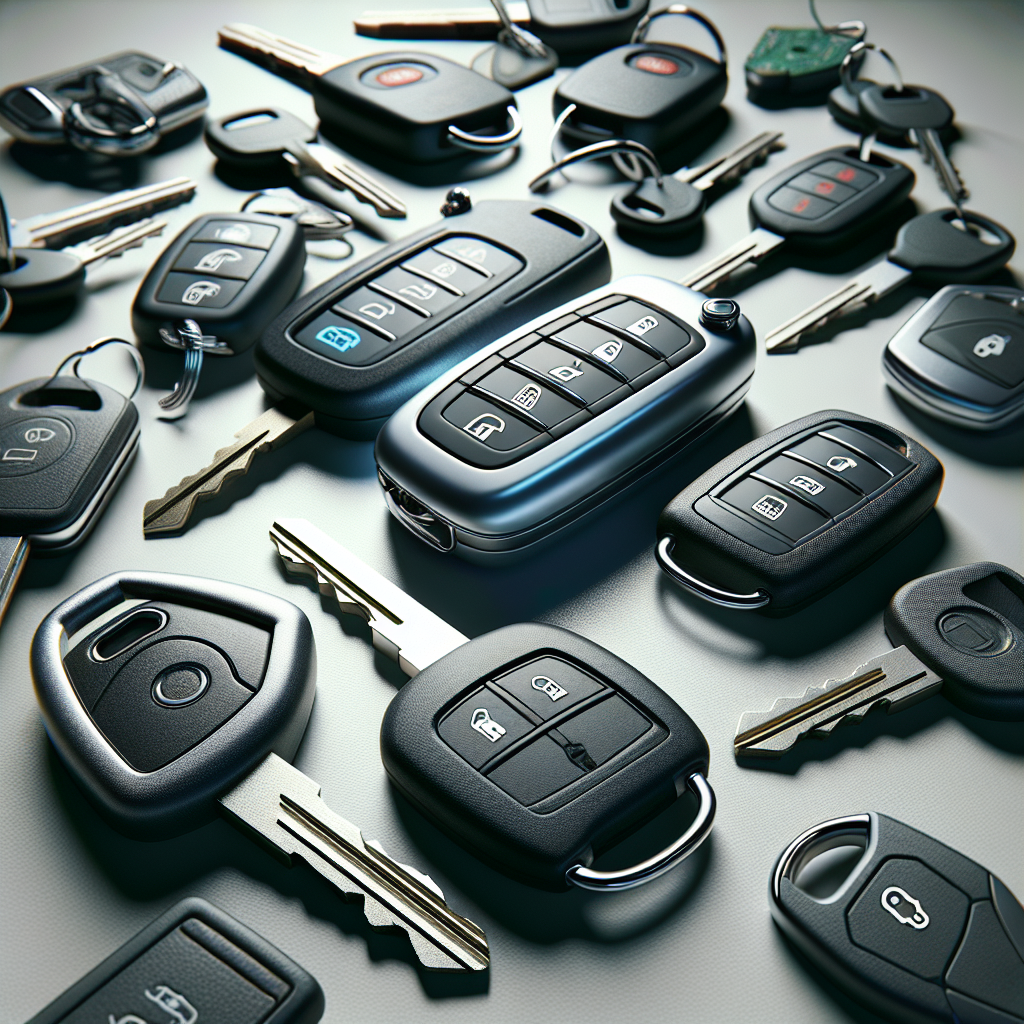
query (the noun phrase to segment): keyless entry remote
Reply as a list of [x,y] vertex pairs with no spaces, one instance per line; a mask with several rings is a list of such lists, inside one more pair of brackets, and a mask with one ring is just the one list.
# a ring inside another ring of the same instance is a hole
[[919,442],[887,425],[850,413],[830,409],[794,421],[744,445],[691,483],[665,507],[659,518],[656,555],[664,571],[691,593],[724,607],[789,613],[826,593],[865,566],[914,527],[934,507],[943,477],[943,466]]
[[[801,834],[782,852],[773,869],[769,889],[770,912],[778,927],[818,969],[860,1002],[898,1024],[1014,1024],[1024,1018],[1024,908],[1006,886],[985,868],[940,842],[886,815],[871,811],[826,821]],[[862,845],[865,850],[851,872],[830,897],[812,895],[801,887],[801,871],[819,854],[836,847]]]
[[884,351],[882,366],[887,382],[896,394],[938,419],[972,430],[989,431],[1008,425],[1024,414],[1024,292],[1016,288],[979,285],[948,285],[931,298],[893,337]]
[[451,370],[400,408],[382,429],[375,450],[381,484],[391,512],[415,535],[440,551],[452,551],[472,561],[491,562],[521,557],[615,496],[725,417],[743,400],[754,370],[754,332],[733,300],[708,300],[687,288],[656,277],[636,276],[620,279],[534,319]]

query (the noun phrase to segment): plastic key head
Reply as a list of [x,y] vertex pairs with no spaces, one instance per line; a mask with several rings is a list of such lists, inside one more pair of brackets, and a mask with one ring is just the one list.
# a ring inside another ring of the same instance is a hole
[[922,280],[946,283],[953,280],[980,280],[1005,265],[1015,250],[1015,239],[1009,231],[992,219],[966,210],[962,222],[956,210],[949,208],[917,216],[904,224],[897,235],[895,244],[888,257],[889,261],[910,270]]

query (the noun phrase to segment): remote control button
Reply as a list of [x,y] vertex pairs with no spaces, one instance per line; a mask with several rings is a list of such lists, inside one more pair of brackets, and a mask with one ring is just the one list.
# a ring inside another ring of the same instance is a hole
[[20,420],[0,430],[0,477],[24,476],[50,466],[65,454],[73,443],[73,435],[67,424],[52,417],[34,417]]
[[508,452],[539,436],[541,432],[528,425],[510,413],[494,404],[472,394],[464,394],[447,406],[442,413],[443,418],[479,443],[495,451]]
[[458,297],[440,286],[400,268],[396,267],[370,282],[369,287],[375,290],[386,290],[401,299],[425,310],[433,317],[458,301]]
[[530,368],[547,380],[551,380],[578,397],[581,401],[591,404],[610,394],[618,388],[619,382],[616,378],[568,352],[549,343],[543,342],[519,354],[513,363]]
[[888,445],[883,443],[863,432],[844,425],[837,425],[833,427],[827,427],[821,432],[826,436],[837,440],[846,446],[867,455],[871,460],[893,476],[898,475],[911,466],[912,462]]
[[365,326],[333,311],[329,311],[317,317],[294,335],[295,340],[311,351],[344,365],[363,365],[383,356],[390,346],[387,340]]
[[438,733],[447,744],[474,767],[479,768],[510,745],[533,729],[533,725],[490,690],[482,689],[467,698],[438,723]]
[[652,727],[651,722],[618,695],[614,695],[559,725],[558,730],[570,743],[583,745],[594,763],[600,766],[648,731]]
[[791,496],[785,495],[758,480],[746,477],[722,495],[723,500],[733,507],[759,522],[768,525],[794,542],[823,527],[828,522],[827,518]]
[[805,464],[781,455],[756,470],[757,475],[781,486],[807,495],[807,499],[833,517],[839,515],[858,503],[862,497],[860,493],[834,480],[827,474],[817,472]]
[[811,221],[819,219],[835,208],[836,204],[819,196],[812,196],[787,186],[783,186],[774,192],[768,199],[768,204],[772,207],[787,214]]
[[789,450],[789,454],[795,454],[825,469],[865,493],[870,493],[886,484],[890,478],[888,474],[857,453],[832,440],[821,435],[816,435],[794,446]]
[[517,269],[522,267],[522,261],[505,250],[476,238],[468,237],[455,237],[438,244],[434,250],[444,255],[453,255],[464,261],[470,262],[492,276],[497,276],[514,267]]
[[1019,322],[989,319],[960,324],[952,324],[928,331],[920,338],[922,344],[983,377],[1008,388],[1015,388],[1024,383],[1024,331],[1021,331]]
[[366,287],[361,287],[339,301],[332,309],[346,314],[356,320],[371,326],[395,341],[426,323],[426,318],[401,304]]
[[603,689],[603,685],[589,675],[560,659],[545,657],[531,662],[495,679],[495,683],[518,699],[543,719],[548,719]]
[[604,328],[588,322],[578,322],[558,332],[555,338],[583,350],[622,373],[631,381],[658,364],[658,360],[641,349]]
[[520,803],[528,806],[541,800],[581,777],[585,772],[571,761],[563,748],[548,736],[541,736],[489,773],[488,778]]
[[556,425],[576,413],[579,409],[569,401],[535,381],[507,367],[502,367],[486,375],[475,386],[505,400],[549,427]]
[[446,288],[455,294],[459,295],[472,293],[485,285],[489,279],[482,273],[472,269],[434,249],[429,249],[403,262],[402,267]]
[[174,271],[194,272],[247,281],[266,256],[265,250],[235,245],[229,245],[210,243],[189,243],[182,252],[172,267]]
[[829,160],[818,164],[811,168],[811,172],[820,176],[833,179],[855,190],[860,191],[879,180],[879,176],[868,170],[839,160]]
[[173,273],[168,274],[157,296],[157,301],[197,308],[225,308],[244,287],[244,282],[224,279],[211,274],[200,278],[193,274]]
[[840,203],[856,195],[856,190],[833,179],[820,176],[811,172],[804,172],[789,182],[789,187],[817,196],[821,196],[834,202]]
[[678,352],[692,342],[692,336],[681,326],[665,314],[635,301],[629,300],[589,317],[596,322],[608,324],[636,337],[666,357]]
[[270,249],[279,232],[277,227],[241,221],[223,220],[210,220],[192,238],[192,242],[206,242],[249,246],[260,249]]

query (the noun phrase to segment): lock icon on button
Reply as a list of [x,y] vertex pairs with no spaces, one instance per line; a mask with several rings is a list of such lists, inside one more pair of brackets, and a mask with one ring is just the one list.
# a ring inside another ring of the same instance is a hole
[[471,719],[471,726],[493,743],[498,741],[506,733],[506,729],[497,722],[492,719],[487,709],[479,708],[474,710]]

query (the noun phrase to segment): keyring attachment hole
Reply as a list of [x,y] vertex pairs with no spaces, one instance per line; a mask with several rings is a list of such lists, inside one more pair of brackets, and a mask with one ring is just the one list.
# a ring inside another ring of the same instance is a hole
[[981,224],[969,219],[965,221],[960,219],[959,215],[954,209],[946,212],[943,219],[953,227],[959,230],[965,231],[974,237],[983,244],[993,247],[1002,245],[1004,240]]
[[815,899],[824,900],[834,895],[851,875],[859,862],[866,847],[866,837],[845,836],[841,845],[824,845],[817,854],[812,850],[809,858],[805,859],[794,879],[794,885],[802,892]]
[[108,661],[124,653],[145,639],[160,631],[167,623],[168,617],[165,612],[150,608],[130,615],[100,637],[94,644],[89,655],[96,661]]

